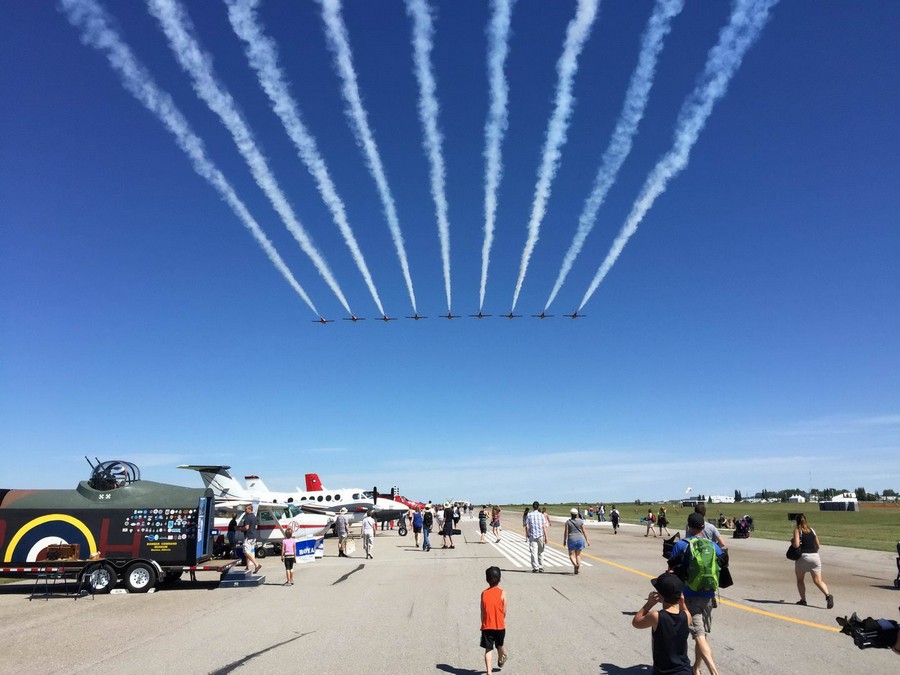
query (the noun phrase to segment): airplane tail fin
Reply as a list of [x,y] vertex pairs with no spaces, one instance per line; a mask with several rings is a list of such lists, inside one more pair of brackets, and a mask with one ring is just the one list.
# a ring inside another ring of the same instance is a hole
[[321,482],[317,473],[305,473],[306,487],[306,491],[320,491],[325,489]]
[[256,475],[249,475],[245,477],[247,489],[255,494],[260,493],[265,493],[270,492],[269,488],[265,485],[260,477]]
[[240,484],[229,472],[230,466],[212,465],[180,465],[178,468],[194,470],[199,472],[204,482],[205,486],[212,489],[215,497],[226,499],[240,499],[246,497],[246,491]]

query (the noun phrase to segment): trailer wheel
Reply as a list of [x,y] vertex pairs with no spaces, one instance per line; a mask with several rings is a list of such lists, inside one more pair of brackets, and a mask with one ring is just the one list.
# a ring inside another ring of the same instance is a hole
[[130,592],[137,593],[144,593],[156,585],[157,577],[156,573],[152,566],[143,562],[136,562],[129,567],[125,575],[125,580],[126,586]]
[[89,589],[92,594],[108,594],[116,584],[117,580],[117,575],[114,568],[104,562],[90,565],[84,569],[81,576],[80,583],[85,584]]
[[255,553],[255,557],[261,559],[263,559],[267,556],[266,551],[264,546],[259,546],[256,551]]

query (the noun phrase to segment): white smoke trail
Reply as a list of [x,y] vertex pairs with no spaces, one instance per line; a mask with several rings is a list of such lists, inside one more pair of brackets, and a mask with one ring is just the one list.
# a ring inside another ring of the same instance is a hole
[[704,71],[697,85],[683,105],[676,123],[673,148],[660,159],[649,175],[625,223],[584,296],[578,309],[583,308],[618,258],[627,242],[657,198],[666,188],[669,180],[686,167],[691,151],[715,104],[727,91],[728,84],[750,46],[754,43],[768,19],[770,10],[779,0],[736,0],[729,22],[720,33],[718,42],[709,52]]
[[148,8],[159,22],[179,63],[191,79],[195,92],[221,120],[231,134],[241,154],[247,163],[256,182],[268,198],[288,229],[349,314],[353,313],[328,265],[299,221],[257,146],[251,131],[244,120],[231,96],[218,81],[214,74],[209,57],[202,52],[194,35],[192,23],[181,6],[173,0],[147,0]]
[[257,17],[258,0],[226,0],[229,19],[234,31],[245,44],[245,50],[252,68],[256,71],[260,84],[272,103],[273,110],[278,116],[302,159],[316,182],[318,190],[345,240],[381,315],[385,313],[371,274],[348,221],[344,204],[331,178],[325,162],[318,149],[316,141],[302,121],[297,103],[291,95],[278,62],[278,50],[274,41],[264,34]]
[[569,22],[562,55],[557,63],[558,80],[554,108],[547,130],[528,228],[528,235],[521,259],[519,274],[512,302],[512,309],[515,309],[533,250],[539,237],[540,226],[546,211],[546,205],[551,193],[551,186],[559,166],[562,147],[566,141],[568,125],[574,106],[573,87],[575,75],[578,69],[578,58],[588,38],[599,11],[599,0],[579,0],[576,16]]
[[684,0],[657,0],[642,39],[642,45],[636,68],[632,75],[620,116],[604,155],[591,192],[580,216],[577,230],[572,243],[564,258],[558,277],[543,309],[548,309],[558,293],[595,224],[598,212],[621,167],[631,150],[634,136],[644,113],[654,78],[659,54],[663,46],[663,42],[671,27],[671,21],[683,10]]
[[72,25],[81,31],[82,42],[104,53],[112,68],[119,74],[124,88],[158,118],[175,137],[177,144],[188,156],[195,171],[215,188],[256,240],[276,268],[315,314],[319,313],[312,301],[296,280],[276,250],[223,175],[207,156],[202,141],[191,129],[188,123],[169,95],[158,87],[146,69],[137,59],[112,26],[112,21],[107,12],[93,0],[60,0],[60,5]]
[[413,310],[417,314],[417,305],[401,230],[393,196],[390,189],[385,171],[360,93],[347,31],[342,18],[340,0],[320,0],[329,48],[333,52],[335,67],[342,81],[342,92],[346,105],[345,111],[357,142],[364,154],[368,168],[376,184],[401,267]]
[[482,252],[482,267],[479,302],[479,312],[484,306],[489,260],[494,234],[497,205],[497,192],[503,170],[501,150],[501,144],[508,126],[508,83],[504,73],[504,67],[509,51],[509,36],[512,10],[515,0],[492,0],[492,18],[488,30],[489,43],[488,50],[488,72],[490,91],[490,104],[488,118],[485,127],[485,147],[484,154],[486,162],[485,173],[485,235]]
[[424,0],[406,0],[407,13],[413,21],[413,51],[415,70],[420,92],[418,110],[425,132],[423,145],[430,161],[431,187],[432,195],[435,202],[448,312],[451,306],[449,221],[447,216],[448,206],[445,193],[445,167],[442,149],[442,134],[438,126],[438,117],[439,107],[436,96],[436,85],[430,57],[433,46],[433,27],[430,9]]

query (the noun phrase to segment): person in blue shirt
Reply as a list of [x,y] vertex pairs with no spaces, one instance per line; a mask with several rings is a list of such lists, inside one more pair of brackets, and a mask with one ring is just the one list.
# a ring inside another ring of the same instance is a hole
[[[686,607],[691,618],[690,631],[695,643],[695,657],[693,667],[694,673],[700,673],[702,663],[706,665],[712,675],[719,675],[713,660],[712,651],[707,639],[707,635],[711,629],[712,610],[716,605],[716,591],[694,591],[685,584],[683,590]],[[688,518],[687,531],[688,537],[675,543],[669,558],[670,566],[683,577],[684,571],[681,567],[686,552],[690,545],[690,540],[700,536],[705,525],[705,518],[700,513],[692,513]],[[722,556],[722,549],[713,541],[717,560]]]
[[418,549],[419,543],[419,535],[422,531],[423,523],[423,517],[421,511],[421,507],[418,507],[415,511],[412,518],[412,524],[415,540],[415,544]]

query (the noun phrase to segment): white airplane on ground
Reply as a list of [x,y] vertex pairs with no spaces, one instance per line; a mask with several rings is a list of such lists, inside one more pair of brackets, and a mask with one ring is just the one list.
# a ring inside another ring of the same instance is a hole
[[206,486],[212,489],[217,500],[259,500],[281,505],[292,504],[306,511],[333,516],[345,507],[351,524],[361,522],[369,510],[374,508],[375,521],[388,521],[400,519],[408,512],[407,507],[394,500],[380,497],[376,501],[373,492],[358,488],[324,489],[315,474],[307,474],[307,491],[298,489],[294,492],[278,492],[269,490],[258,476],[250,475],[245,478],[247,487],[243,487],[229,472],[230,467],[218,465],[183,465],[178,468],[192,469],[199,472]]
[[[257,556],[264,559],[266,545],[270,543],[276,554],[280,554],[281,543],[285,536],[285,530],[290,528],[294,537],[321,536],[333,525],[334,517],[328,514],[316,513],[304,513],[297,505],[253,500],[215,500],[213,536],[218,546],[223,546],[226,541],[229,522],[233,516],[239,529],[243,523],[247,504],[252,505],[257,518],[258,542]],[[238,529],[240,541],[244,534]],[[224,539],[218,540],[220,534]]]

